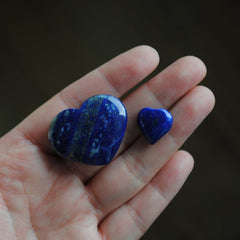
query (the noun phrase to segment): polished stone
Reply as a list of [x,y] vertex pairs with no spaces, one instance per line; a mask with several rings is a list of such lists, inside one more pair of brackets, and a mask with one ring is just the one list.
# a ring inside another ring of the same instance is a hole
[[138,117],[138,125],[140,129],[143,133],[147,140],[152,144],[156,143],[157,141],[169,131],[171,127],[173,122],[173,118],[171,114],[166,110],[164,109],[160,109],[144,108],[139,112]]
[[127,113],[125,107],[119,99],[109,95],[96,95],[85,101],[80,109],[68,109],[61,112],[54,118],[50,125],[48,136],[50,142],[54,150],[61,156],[74,161],[81,162],[92,165],[103,165],[108,163],[112,160],[120,145],[126,129],[127,121]]

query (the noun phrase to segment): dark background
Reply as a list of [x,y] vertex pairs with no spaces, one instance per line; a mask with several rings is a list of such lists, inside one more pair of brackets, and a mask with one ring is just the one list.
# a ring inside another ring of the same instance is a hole
[[0,115],[0,134],[3,135],[36,108],[58,91],[83,75],[111,58],[132,47],[143,44],[151,45],[159,51],[161,58],[161,63],[157,70],[159,71],[178,58],[187,55],[195,55],[199,57],[206,63],[208,70],[208,75],[203,83],[212,89],[216,96],[216,106],[214,111],[186,143],[183,148],[190,151],[195,159],[195,168],[185,186],[170,205],[153,225],[142,239],[162,239],[166,240],[181,239],[207,240],[240,239],[239,217],[240,213],[240,177],[239,170],[240,128],[239,57],[240,50],[239,45],[239,14],[240,6],[239,1],[227,0],[212,1],[208,0],[184,1],[175,0],[167,1],[113,1],[108,3],[99,1],[86,3],[86,1],[33,1],[9,1],[0,3]]

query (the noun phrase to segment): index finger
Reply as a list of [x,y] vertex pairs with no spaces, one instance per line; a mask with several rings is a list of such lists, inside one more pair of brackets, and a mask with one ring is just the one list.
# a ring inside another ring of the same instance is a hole
[[17,126],[16,129],[26,138],[36,145],[41,146],[41,149],[45,151],[51,151],[47,136],[49,125],[52,119],[61,111],[68,108],[79,108],[84,101],[93,95],[102,94],[108,94],[116,97],[120,97],[127,91],[151,73],[156,67],[158,65],[159,59],[158,53],[152,48],[148,46],[138,46],[114,58],[70,85],[57,94],[43,105],[36,110]]

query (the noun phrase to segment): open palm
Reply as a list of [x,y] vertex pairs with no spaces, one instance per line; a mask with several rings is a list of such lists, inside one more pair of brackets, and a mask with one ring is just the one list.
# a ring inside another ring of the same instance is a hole
[[[0,139],[0,239],[9,240],[21,239],[28,240],[40,239],[44,240],[63,239],[79,240],[116,239],[139,239],[178,191],[191,171],[193,164],[193,158],[186,152],[177,150],[213,108],[214,102],[213,94],[205,87],[196,85],[204,78],[206,71],[204,64],[198,59],[194,57],[185,57],[180,59],[123,99],[128,113],[128,124],[125,136],[121,146],[114,160],[108,166],[91,166],[67,161],[57,156],[52,150],[48,142],[47,135],[49,124],[56,114],[67,108],[79,108],[86,99],[97,94],[108,94],[120,97],[154,70],[159,60],[158,54],[152,48],[145,46],[140,46],[122,54],[75,82],[59,93],[34,112],[11,131]],[[174,119],[173,128],[159,142],[152,146],[148,144],[137,128],[136,119],[137,114],[142,107],[163,108],[169,109]]]

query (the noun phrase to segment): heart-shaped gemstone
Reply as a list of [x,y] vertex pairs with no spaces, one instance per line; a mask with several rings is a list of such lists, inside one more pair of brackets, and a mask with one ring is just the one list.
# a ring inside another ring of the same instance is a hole
[[173,118],[171,114],[165,109],[160,109],[144,108],[139,112],[138,117],[138,125],[140,129],[143,133],[147,140],[152,144],[156,143],[159,139],[169,131],[171,127],[173,122]]
[[127,121],[127,113],[125,107],[119,99],[109,95],[96,95],[85,101],[80,109],[68,109],[61,112],[55,117],[51,123],[48,134],[49,140],[54,150],[61,156],[71,160],[93,165],[103,165],[108,163],[112,160],[120,145],[126,129]]

